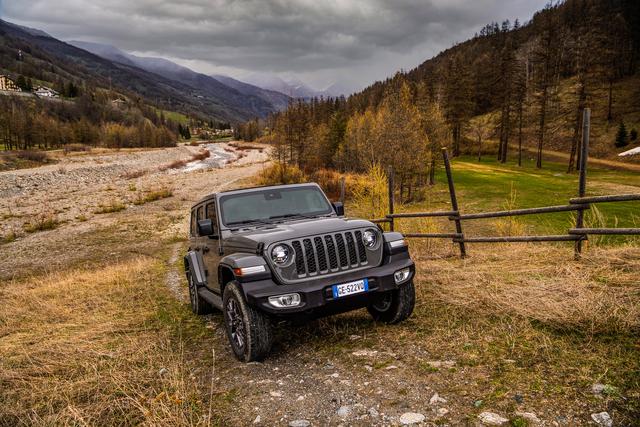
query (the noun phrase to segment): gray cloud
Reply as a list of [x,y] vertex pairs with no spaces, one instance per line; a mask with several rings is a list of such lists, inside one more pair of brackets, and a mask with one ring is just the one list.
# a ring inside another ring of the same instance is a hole
[[411,68],[445,48],[470,36],[481,27],[492,20],[515,19],[528,20],[535,10],[541,8],[547,0],[514,0],[507,2],[500,0],[367,0],[180,0],[0,0],[0,15],[5,19],[44,30],[61,39],[77,39],[112,44],[122,49],[138,53],[166,57],[204,72],[226,72],[239,76],[252,72],[269,72],[299,75],[319,87],[337,80],[361,86],[391,74],[399,68]]

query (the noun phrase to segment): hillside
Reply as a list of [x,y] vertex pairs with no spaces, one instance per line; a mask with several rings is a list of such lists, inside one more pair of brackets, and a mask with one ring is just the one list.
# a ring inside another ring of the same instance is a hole
[[207,97],[221,98],[227,101],[240,100],[251,106],[257,117],[265,117],[268,113],[286,108],[290,98],[283,94],[242,83],[230,78],[218,78],[218,76],[208,76],[194,71],[163,58],[143,57],[130,54],[110,45],[80,41],[71,41],[70,44],[114,62],[139,68],[177,82],[188,85],[200,95]]
[[[0,72],[12,75],[22,74],[33,79],[54,85],[60,81],[71,81],[80,86],[84,85],[119,91],[133,99],[142,98],[149,104],[153,104],[166,110],[178,111],[188,115],[221,121],[233,121],[246,120],[253,117],[263,117],[276,109],[269,102],[254,96],[249,96],[222,84],[208,77],[197,73],[167,77],[144,70],[132,64],[110,61],[79,48],[38,32],[27,30],[0,20],[0,55],[2,67]],[[18,51],[23,52],[20,59]]]

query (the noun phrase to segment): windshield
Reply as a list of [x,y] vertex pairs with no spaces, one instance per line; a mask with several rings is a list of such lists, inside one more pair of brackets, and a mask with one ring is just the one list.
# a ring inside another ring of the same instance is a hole
[[220,209],[223,224],[230,227],[235,225],[255,223],[269,223],[280,219],[310,217],[329,214],[334,211],[324,195],[317,187],[311,186],[297,187],[259,190],[244,193],[225,195],[220,198]]

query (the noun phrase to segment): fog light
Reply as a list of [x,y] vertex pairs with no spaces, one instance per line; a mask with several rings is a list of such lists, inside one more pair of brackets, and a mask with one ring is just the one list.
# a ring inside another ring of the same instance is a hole
[[292,294],[287,294],[276,296],[269,297],[268,301],[271,305],[275,307],[280,308],[294,307],[300,305],[301,301],[301,296],[297,293],[290,293]]
[[398,284],[405,282],[409,277],[410,275],[410,268],[405,268],[395,272],[394,275],[395,283]]

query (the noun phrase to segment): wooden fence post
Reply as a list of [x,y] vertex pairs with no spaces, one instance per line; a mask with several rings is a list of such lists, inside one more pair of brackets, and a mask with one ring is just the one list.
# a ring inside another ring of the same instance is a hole
[[[392,166],[389,166],[388,171],[388,186],[389,208],[389,214],[392,215],[394,214],[394,171]],[[394,231],[394,218],[390,217],[389,227],[390,231]]]
[[[590,119],[590,109],[586,107],[583,111],[583,121],[582,138],[580,156],[580,163],[578,197],[584,197],[586,192],[586,178],[588,157],[589,145]],[[577,210],[576,229],[583,228],[584,218],[584,209]],[[582,239],[580,239],[575,242],[574,249],[574,254],[576,259],[579,259],[582,251]]]
[[449,158],[447,149],[443,147],[442,150],[443,157],[448,183],[449,190],[451,199],[451,203],[452,211],[456,212],[454,219],[456,227],[456,233],[462,236],[458,241],[459,244],[461,257],[466,257],[466,250],[460,217],[458,204],[456,195],[455,190]]

